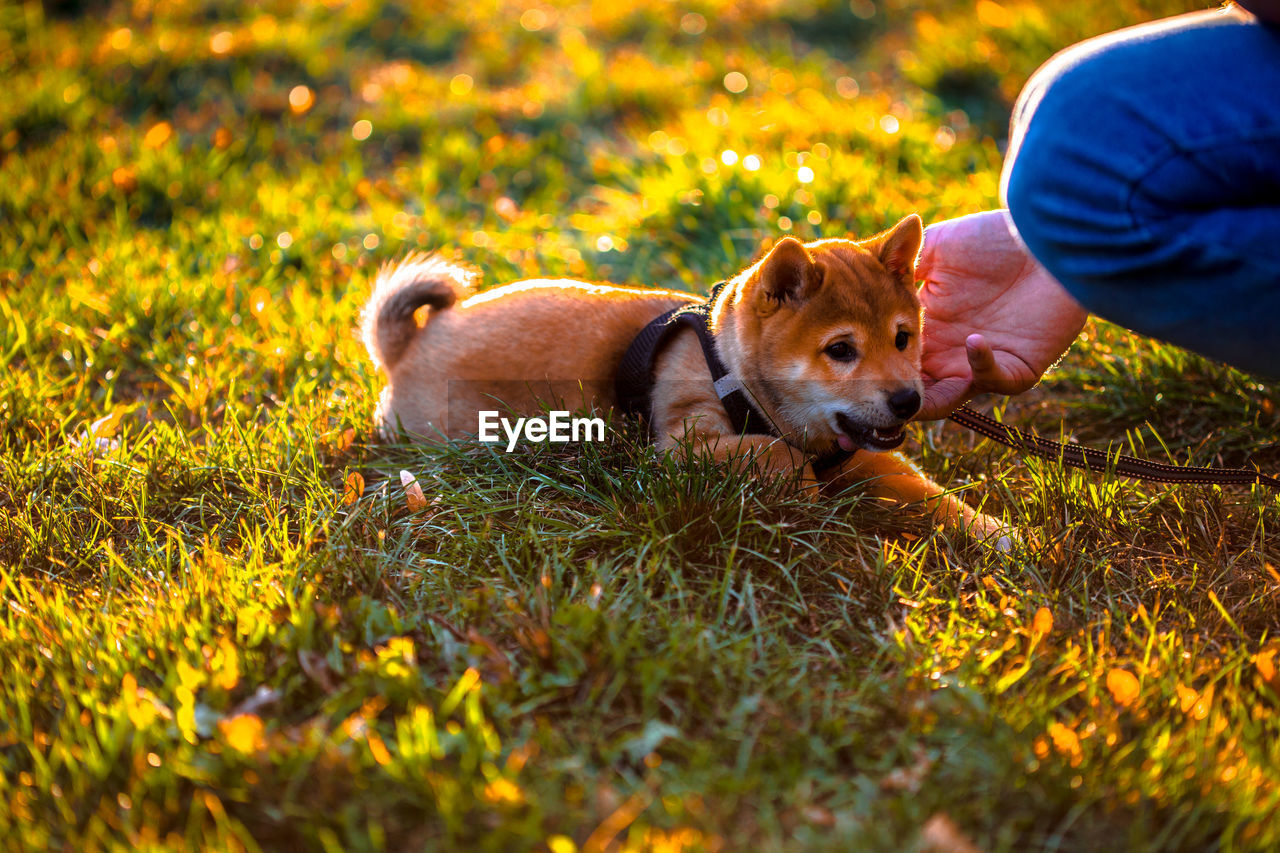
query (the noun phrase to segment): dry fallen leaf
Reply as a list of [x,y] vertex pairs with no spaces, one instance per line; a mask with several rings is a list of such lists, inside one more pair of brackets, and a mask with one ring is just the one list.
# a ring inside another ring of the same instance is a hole
[[1070,756],[1073,760],[1082,755],[1079,736],[1073,729],[1054,721],[1048,726],[1047,733],[1052,741],[1054,748],[1061,754]]
[[1181,684],[1176,684],[1176,690],[1179,701],[1180,710],[1185,714],[1194,706],[1199,697],[1198,692]]
[[261,719],[253,714],[241,714],[219,721],[218,727],[227,744],[238,752],[247,753],[255,751],[262,742],[263,724]]
[[801,810],[801,814],[808,823],[825,828],[829,828],[835,825],[835,816],[831,810],[823,806],[815,804],[805,805]]
[[234,707],[228,713],[228,717],[233,718],[240,715],[255,715],[265,708],[279,702],[282,695],[279,690],[260,684],[253,693]]
[[112,172],[111,179],[113,186],[118,190],[126,194],[131,193],[137,189],[138,185],[137,170],[131,166],[122,166],[117,168]]
[[1211,708],[1214,691],[1213,684],[1206,688],[1202,693],[1188,687],[1178,684],[1176,690],[1179,701],[1179,707],[1182,712],[1195,720],[1204,720],[1208,715]]
[[373,730],[369,729],[366,734],[366,740],[371,754],[378,764],[385,766],[391,763],[392,758],[382,738]]
[[516,202],[509,197],[503,196],[496,200],[494,204],[494,210],[497,215],[506,221],[511,222],[519,218],[520,212],[519,208]]
[[920,839],[922,849],[936,853],[979,853],[979,849],[959,828],[949,816],[944,813],[935,813],[925,824],[921,831]]
[[87,449],[90,455],[105,454],[110,454],[119,448],[121,442],[115,437],[125,410],[116,410],[110,414],[98,419],[91,423],[87,429],[70,441],[74,446]]
[[880,782],[882,789],[914,792],[919,790],[925,778],[933,766],[933,762],[925,751],[917,749],[915,753],[913,762],[910,766],[896,767],[884,776]]
[[401,483],[404,488],[408,507],[410,511],[417,511],[423,509],[427,506],[427,501],[421,487],[417,482],[415,477],[410,472],[402,470],[400,474]]
[[363,476],[358,472],[352,471],[346,478],[344,486],[343,503],[347,505],[353,505],[358,501],[364,492],[365,484]]
[[1259,674],[1264,683],[1273,688],[1280,687],[1280,683],[1277,682],[1277,669],[1276,662],[1277,652],[1280,652],[1280,647],[1273,646],[1259,651],[1255,658],[1255,664]]
[[1139,695],[1140,687],[1138,679],[1126,670],[1118,668],[1114,668],[1108,672],[1106,679],[1106,685],[1117,704],[1126,707],[1132,705]]
[[333,693],[337,687],[327,660],[324,656],[312,651],[300,649],[298,653],[299,662],[305,674],[327,694]]
[[1052,630],[1054,622],[1051,611],[1046,607],[1040,607],[1034,615],[1032,622],[1032,632],[1034,637],[1041,637],[1049,634]]
[[173,131],[171,124],[165,121],[161,121],[150,128],[146,133],[144,137],[143,143],[145,147],[153,149],[159,148],[165,144],[172,137]]

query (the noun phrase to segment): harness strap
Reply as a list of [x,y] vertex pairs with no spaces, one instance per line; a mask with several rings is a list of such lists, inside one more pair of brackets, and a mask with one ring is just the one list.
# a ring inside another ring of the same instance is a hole
[[[747,391],[739,379],[731,374],[715,350],[714,337],[710,329],[711,307],[727,282],[722,281],[714,285],[706,301],[678,307],[663,314],[645,326],[628,347],[617,372],[615,386],[620,408],[627,414],[637,415],[652,426],[651,396],[654,383],[654,366],[658,354],[670,337],[682,328],[690,328],[697,336],[716,392],[736,433],[740,435],[756,434],[778,436],[777,431],[767,417],[752,404]],[[811,460],[816,472],[824,472],[842,464],[856,452],[838,450]]]
[[655,379],[654,368],[658,354],[674,334],[683,328],[691,329],[697,335],[717,396],[723,405],[733,427],[738,434],[776,434],[765,417],[752,406],[740,381],[731,375],[715,350],[713,336],[710,330],[710,308],[727,282],[718,282],[706,301],[678,307],[658,317],[645,326],[632,342],[625,354],[619,367],[615,383],[619,403],[624,412],[637,415],[651,422],[651,396]]

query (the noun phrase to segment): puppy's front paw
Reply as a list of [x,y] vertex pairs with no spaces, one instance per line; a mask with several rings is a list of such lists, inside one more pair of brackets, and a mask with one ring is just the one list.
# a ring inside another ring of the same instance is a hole
[[969,535],[1002,553],[1010,553],[1016,548],[1025,544],[1026,537],[1023,531],[1010,526],[995,518],[979,513],[974,513],[972,518],[968,519],[966,525]]

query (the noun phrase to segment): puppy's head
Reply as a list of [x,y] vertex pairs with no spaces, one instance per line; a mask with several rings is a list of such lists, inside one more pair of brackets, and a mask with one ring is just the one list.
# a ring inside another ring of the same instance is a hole
[[787,236],[747,273],[734,311],[740,360],[747,386],[758,396],[787,435],[810,450],[851,449],[890,450],[903,442],[903,426],[921,407],[921,310],[915,287],[915,262],[923,237],[922,221],[914,213],[886,232],[865,240],[827,239],[806,244]]

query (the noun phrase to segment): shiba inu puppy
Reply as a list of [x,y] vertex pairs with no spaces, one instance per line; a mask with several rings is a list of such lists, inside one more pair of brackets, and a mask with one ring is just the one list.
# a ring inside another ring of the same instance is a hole
[[[946,525],[958,525],[981,538],[1010,532],[949,494],[893,450],[903,441],[903,426],[921,407],[921,308],[915,292],[914,266],[924,236],[920,219],[912,214],[888,231],[866,240],[826,239],[808,243],[784,236],[757,263],[720,285],[702,310],[706,331],[685,327],[668,330],[640,373],[648,375],[646,414],[658,447],[668,449],[689,438],[719,459],[743,458],[760,474],[796,476],[801,489],[863,481],[877,495],[923,505]],[[529,417],[545,412],[550,400],[569,408],[611,409],[620,402],[615,380],[634,339],[656,319],[703,301],[693,294],[559,280],[527,280],[476,293],[472,272],[436,258],[416,256],[381,271],[364,314],[363,335],[371,357],[388,377],[376,411],[381,428],[431,442],[477,434],[482,415],[500,409]],[[713,380],[713,361],[749,402],[758,429],[741,435],[730,415],[723,381]]]

